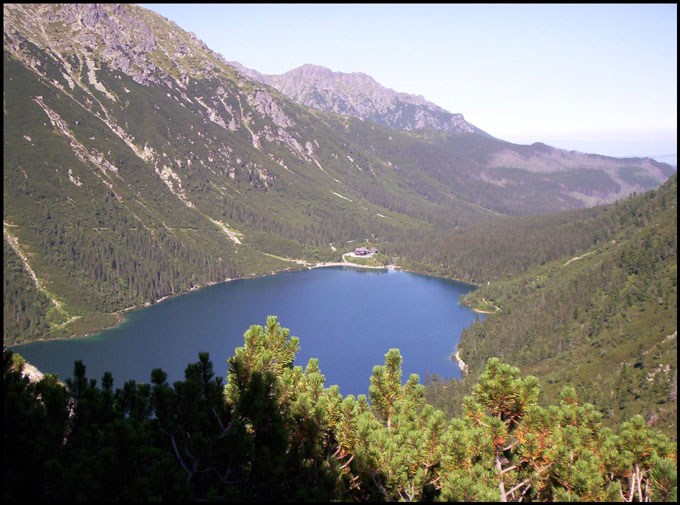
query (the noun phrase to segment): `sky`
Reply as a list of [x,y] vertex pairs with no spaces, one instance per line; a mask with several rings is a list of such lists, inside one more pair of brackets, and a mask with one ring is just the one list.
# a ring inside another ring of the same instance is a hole
[[540,141],[559,148],[614,156],[663,155],[677,152],[677,4],[348,4],[139,4],[168,18],[182,28],[192,32],[223,57],[265,74],[281,74],[307,63],[324,66],[336,72],[363,72],[394,91],[419,95],[452,113],[462,113],[467,121],[498,138],[525,145]]

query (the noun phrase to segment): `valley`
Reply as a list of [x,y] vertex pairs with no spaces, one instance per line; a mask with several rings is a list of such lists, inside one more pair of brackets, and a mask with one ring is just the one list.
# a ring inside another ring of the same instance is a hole
[[[4,230],[12,252],[5,247],[5,266],[18,251],[22,265],[9,276],[13,285],[25,287],[6,302],[4,344],[91,334],[116,323],[122,311],[141,307],[218,282],[346,262],[343,253],[366,243],[381,250],[381,262],[350,257],[351,262],[375,267],[390,264],[412,271],[451,278],[481,286],[521,274],[534,265],[585,255],[593,243],[615,234],[614,209],[593,206],[656,187],[674,172],[671,167],[648,159],[621,159],[564,151],[541,144],[519,146],[492,137],[471,125],[452,129],[435,122],[430,130],[378,121],[360,108],[348,116],[337,115],[339,99],[358,103],[367,77],[333,73],[320,67],[304,67],[288,81],[232,65],[171,22],[135,6],[96,7],[81,5],[59,11],[39,6],[31,18],[24,6],[6,6],[4,70],[5,122],[4,178]],[[338,90],[352,80],[358,83],[354,95],[337,94],[332,108],[324,102],[300,103],[290,99],[310,95],[293,87],[302,84]],[[375,110],[383,110],[387,103],[407,103],[443,113],[433,105],[377,87],[370,85]],[[139,30],[126,34],[139,44],[130,54],[122,44],[116,23],[127,23],[133,11]],[[91,36],[101,39],[105,51],[92,51]],[[73,41],[65,45],[59,34],[73,29]],[[170,58],[172,43],[183,47],[176,58]],[[485,302],[477,308],[487,311],[496,303]]]
[[[478,312],[452,335],[421,320],[401,347],[436,348],[416,335],[432,331],[446,348],[446,365],[401,383],[402,357],[386,339],[365,364],[367,392],[340,393],[324,384],[326,363],[302,350],[308,368],[292,364],[300,342],[277,324],[274,312],[252,312],[230,329],[229,350],[215,350],[216,378],[204,350],[182,377],[181,366],[196,357],[180,350],[171,376],[155,367],[115,391],[110,374],[88,387],[82,362],[64,391],[48,373],[39,385],[24,383],[15,375],[17,358],[6,357],[5,379],[13,390],[17,416],[39,415],[62,427],[68,394],[91,399],[98,413],[78,410],[72,425],[87,426],[89,415],[132,428],[110,435],[136,437],[157,462],[174,481],[165,488],[138,483],[144,498],[168,498],[167,488],[190,499],[272,498],[271,489],[259,487],[268,471],[291,498],[490,500],[527,497],[537,500],[640,498],[675,489],[661,480],[677,441],[677,172],[673,166],[648,158],[619,158],[564,150],[538,142],[526,146],[505,141],[421,97],[387,89],[366,74],[334,72],[318,65],[304,65],[279,75],[265,74],[226,59],[188,31],[152,11],[130,4],[4,4],[3,127],[4,347],[76,342],[72,337],[119,331],[126,317],[201,299],[206,291],[228,290],[232,300],[216,312],[241,302],[232,287],[247,282],[279,284],[282,278],[308,279],[339,270],[358,275],[407,279],[417,275],[434,284],[459,281],[475,288],[447,305]],[[56,427],[49,446],[35,448],[48,461],[88,461],[77,446],[59,446],[66,436]],[[54,463],[44,475],[45,490],[78,474],[77,468]],[[413,297],[397,315],[382,308],[385,327],[422,302],[415,287],[403,289]],[[180,326],[189,340],[199,333],[200,323],[189,315]],[[489,391],[497,390],[496,374],[505,378],[512,406]],[[295,285],[271,307],[287,311],[286,300],[305,296]],[[316,302],[345,285],[337,277],[314,295]],[[310,316],[281,322],[311,335]],[[577,466],[556,449],[571,444],[582,452]],[[134,354],[140,360],[157,352],[156,341]],[[264,295],[252,298],[246,307],[265,310]],[[342,360],[327,365],[336,378],[345,372]],[[342,331],[326,342],[327,351],[343,343]],[[289,482],[315,483],[298,496]],[[233,455],[241,450],[266,473]],[[201,417],[196,426],[183,425],[187,413]],[[461,376],[440,371],[457,365],[466,370]],[[154,418],[166,424],[159,443]],[[190,450],[170,449],[180,439]],[[72,438],[94,436],[84,428]],[[19,417],[13,426],[32,425]],[[96,486],[82,496],[97,497]]]

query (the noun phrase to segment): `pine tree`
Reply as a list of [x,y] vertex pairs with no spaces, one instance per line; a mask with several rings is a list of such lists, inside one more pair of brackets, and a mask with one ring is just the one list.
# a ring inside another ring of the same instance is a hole
[[370,379],[370,403],[365,395],[341,397],[337,385],[326,389],[318,361],[311,358],[306,368],[292,365],[299,342],[271,316],[265,327],[253,326],[244,335],[245,344],[230,360],[228,384],[215,375],[208,353],[200,353],[198,362],[187,365],[184,380],[168,385],[166,373],[157,368],[151,372],[151,385],[129,381],[114,391],[112,374],[105,374],[98,388],[95,380],[88,380],[84,364],[77,361],[67,390],[52,375],[33,385],[20,376],[21,361],[4,352],[3,398],[5,404],[3,498],[84,501],[105,497],[121,501],[197,500],[396,501],[674,501],[677,496],[676,444],[649,428],[640,415],[621,425],[619,434],[602,426],[602,414],[590,403],[580,403],[574,387],[563,388],[557,405],[538,406],[539,383],[532,375],[522,378],[518,369],[492,357],[464,403],[464,415],[450,419],[427,403],[415,373],[402,385],[402,359],[398,349],[390,349]]

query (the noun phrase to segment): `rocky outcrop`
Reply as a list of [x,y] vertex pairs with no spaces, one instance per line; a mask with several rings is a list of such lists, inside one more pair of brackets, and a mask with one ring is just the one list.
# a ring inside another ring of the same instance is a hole
[[[23,60],[27,60],[29,51],[22,43],[22,36],[38,47],[47,47],[54,56],[75,55],[81,66],[84,57],[94,57],[114,69],[129,75],[139,84],[163,83],[184,88],[188,78],[208,75],[217,65],[221,58],[210,50],[192,33],[179,30],[176,24],[131,4],[34,4],[29,7],[23,4],[5,4],[3,21],[6,48]],[[204,64],[199,68],[188,63],[195,58],[205,59]],[[170,68],[166,68],[165,63],[174,61]],[[66,59],[67,66],[74,61]]]
[[48,4],[32,6],[30,11],[20,4],[4,5],[4,31],[7,45],[7,39],[11,40],[11,49],[19,56],[27,50],[20,44],[20,39],[14,36],[19,33],[32,35],[29,40],[39,47],[48,47],[54,55],[73,54],[83,57],[95,54],[95,48],[100,50],[100,58],[112,67],[132,76],[135,81],[145,83],[151,80],[156,81],[160,78],[155,65],[149,61],[148,55],[156,49],[157,42],[148,24],[130,6],[103,4],[66,4],[62,5]]
[[43,373],[39,371],[36,367],[28,363],[24,363],[21,372],[22,376],[28,378],[29,382],[36,383],[43,379],[44,375]]
[[273,87],[299,103],[321,110],[364,119],[390,127],[404,130],[431,129],[450,132],[466,132],[485,133],[466,121],[462,114],[451,113],[436,105],[425,100],[423,96],[397,92],[382,86],[367,74],[334,72],[325,67],[307,64],[280,75],[265,75],[245,67],[237,62],[228,62],[247,76]]

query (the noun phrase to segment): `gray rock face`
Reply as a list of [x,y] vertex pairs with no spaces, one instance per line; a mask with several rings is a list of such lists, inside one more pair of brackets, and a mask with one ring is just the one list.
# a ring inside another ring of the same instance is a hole
[[[150,27],[140,15],[140,10],[128,5],[100,4],[45,4],[33,6],[31,10],[35,13],[29,16],[21,4],[5,5],[4,29],[6,34],[17,32],[30,33],[39,47],[45,45],[56,53],[65,54],[89,52],[96,47],[101,48],[101,58],[115,69],[119,70],[131,76],[139,83],[146,84],[150,81],[157,81],[159,77],[155,75],[155,70],[149,62],[149,55],[155,51],[158,45]],[[61,25],[69,31],[69,37],[63,37],[58,30]],[[29,23],[24,23],[25,18],[41,24],[40,28]],[[18,44],[10,44],[14,50],[19,51]]]
[[425,100],[423,96],[397,92],[382,86],[367,74],[334,72],[325,67],[307,64],[280,75],[265,75],[247,68],[236,62],[228,62],[248,76],[273,87],[299,103],[325,111],[361,118],[394,128],[406,130],[432,129],[450,132],[466,132],[485,133],[465,120],[462,114],[455,114]]

